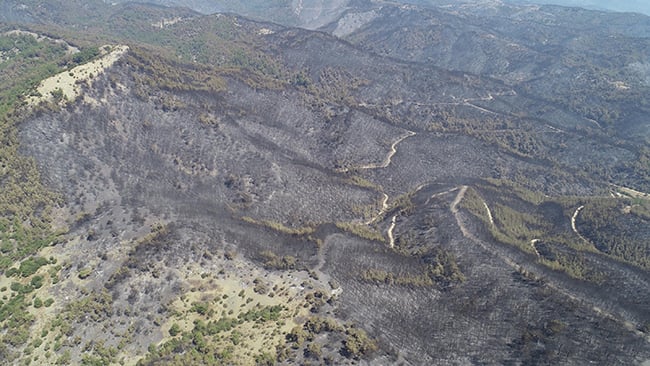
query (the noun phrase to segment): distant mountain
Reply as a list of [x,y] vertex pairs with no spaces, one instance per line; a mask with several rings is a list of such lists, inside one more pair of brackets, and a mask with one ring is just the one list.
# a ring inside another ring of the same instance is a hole
[[606,14],[582,9],[551,6],[542,8],[512,5],[496,6],[492,3],[484,3],[480,6],[467,7],[413,8],[385,7],[370,14],[364,11],[350,12],[327,29],[353,43],[383,55],[410,61],[497,78],[512,86],[564,105],[588,120],[597,120],[612,129],[611,133],[623,135],[631,139],[650,140],[650,129],[646,128],[647,105],[631,101],[644,99],[639,95],[631,97],[632,89],[622,93],[612,86],[618,81],[638,84],[640,94],[647,93],[647,67],[650,62],[650,18],[616,13]]
[[[329,23],[337,17],[346,9],[350,3],[359,2],[354,0],[255,0],[240,1],[219,0],[151,0],[146,2],[169,6],[180,6],[187,7],[205,14],[212,14],[218,12],[231,12],[250,17],[293,26],[299,26],[310,29],[314,29]],[[118,0],[113,3],[129,2],[127,0]]]
[[[187,18],[201,14],[187,8],[174,8],[146,3],[127,2],[126,4],[108,3],[101,0],[64,0],[32,1],[6,0],[0,2],[0,22],[4,23],[27,24],[36,24],[61,27],[73,31],[85,28],[87,34],[100,33],[108,37],[114,30],[119,33],[120,31],[131,32],[136,28],[146,27],[162,19],[178,17]],[[127,23],[128,27],[121,23]],[[111,25],[116,27],[111,29]]]
[[581,7],[590,9],[624,12],[635,12],[650,15],[650,2],[646,0],[506,0],[510,2],[522,4],[551,4],[575,7]]
[[[349,11],[369,10],[399,4],[409,5],[432,9],[441,8],[455,8],[461,6],[470,13],[472,8],[485,9],[496,9],[501,8],[506,4],[533,4],[546,5],[553,4],[568,7],[581,7],[587,9],[600,10],[614,12],[633,12],[650,14],[650,3],[643,0],[617,1],[599,0],[401,0],[395,1],[373,0],[335,0],[331,1],[317,0],[279,0],[263,1],[259,0],[243,1],[213,0],[146,0],[147,3],[173,7],[185,7],[204,14],[230,12],[265,21],[269,21],[290,26],[296,26],[308,29],[317,29],[325,26],[335,21]],[[114,0],[111,4],[126,3],[130,0]],[[6,16],[11,16],[15,9],[5,9]]]

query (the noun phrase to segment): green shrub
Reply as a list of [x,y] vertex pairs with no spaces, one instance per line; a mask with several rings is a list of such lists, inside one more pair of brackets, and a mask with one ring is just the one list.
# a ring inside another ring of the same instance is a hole
[[38,271],[42,266],[48,265],[48,259],[41,257],[33,257],[22,261],[18,270],[18,271],[22,277],[27,277],[32,275]]
[[208,313],[209,309],[209,304],[207,303],[202,303],[196,302],[198,303],[193,303],[191,308],[190,311],[195,312],[201,315],[205,315]]
[[378,231],[366,225],[354,223],[342,222],[337,222],[336,225],[338,228],[355,235],[368,240],[383,242],[386,240],[382,234]]
[[85,279],[89,277],[92,273],[93,269],[88,267],[83,269],[78,273],[78,278],[81,279]]
[[177,335],[181,332],[180,326],[176,323],[173,323],[169,330],[170,337],[171,336],[173,337]]
[[31,286],[32,286],[36,289],[38,289],[42,287],[44,280],[45,279],[41,276],[35,276],[30,280]]
[[341,353],[347,357],[352,358],[357,360],[370,354],[378,349],[377,343],[367,335],[367,333],[361,329],[355,328],[351,328],[346,332],[347,336],[343,343],[344,345]]

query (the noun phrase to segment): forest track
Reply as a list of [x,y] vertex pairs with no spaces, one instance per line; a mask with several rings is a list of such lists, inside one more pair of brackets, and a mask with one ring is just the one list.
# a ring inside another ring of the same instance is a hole
[[414,131],[407,130],[407,133],[399,138],[391,144],[390,149],[387,155],[381,163],[373,163],[350,168],[341,168],[335,169],[336,172],[341,173],[346,173],[350,171],[359,170],[365,170],[380,169],[387,168],[391,164],[393,156],[397,153],[397,145],[403,141],[408,138],[416,135]]
[[396,221],[397,215],[395,215],[392,217],[391,224],[388,229],[387,234],[389,241],[389,245],[391,249],[393,249],[395,244],[395,238],[394,240],[393,229],[394,231],[396,225]]
[[383,215],[387,212],[390,206],[388,204],[389,196],[385,193],[382,192],[383,198],[382,202],[382,206],[380,210],[374,217],[364,223],[367,225],[369,225],[375,222]]
[[366,170],[375,169],[380,169],[387,168],[391,164],[393,156],[397,153],[397,145],[406,139],[417,134],[412,131],[407,131],[407,133],[392,143],[391,147],[389,152],[383,161],[379,164],[374,164],[376,163],[371,164],[363,165],[357,168],[358,169]]
[[532,239],[530,242],[530,244],[533,250],[537,257],[540,257],[540,254],[538,250],[537,251],[536,243],[540,241],[540,239]]
[[485,201],[483,199],[482,202],[486,210],[490,224],[493,226],[495,226],[495,222],[494,221],[493,216],[489,207]]
[[461,105],[464,105],[469,107],[474,108],[482,112],[489,114],[499,115],[500,113],[492,111],[482,107],[476,105],[472,103],[461,103]]
[[428,205],[430,201],[431,200],[437,197],[448,194],[452,192],[456,191],[460,189],[460,187],[454,187],[454,188],[441,192],[436,193],[430,196],[427,200],[424,205]]
[[616,188],[615,192],[618,197],[629,196],[627,197],[642,199],[650,199],[650,194],[632,189],[627,187],[626,187],[613,184],[611,185]]
[[[416,135],[416,133],[407,129],[407,132],[392,143],[390,147],[390,150],[384,160],[379,164],[369,164],[354,168],[352,169],[361,170],[380,169],[387,168],[392,162],[392,158],[397,152],[397,146],[403,141],[408,138]],[[374,223],[387,213],[390,208],[388,204],[389,197],[386,193],[382,192],[383,197],[381,207],[378,213],[363,224],[369,225]],[[395,228],[397,215],[394,215],[387,231],[388,238],[390,247],[393,248],[395,240],[394,239],[393,232]],[[318,248],[318,264],[313,270],[322,274],[321,270],[325,263],[323,248]],[[351,169],[345,168],[341,169],[338,169],[337,172],[347,172]],[[417,187],[417,191],[424,187],[424,185]]]
[[573,231],[579,238],[588,243],[591,243],[577,230],[576,221],[576,220],[581,210],[583,210],[585,206],[583,205],[576,209],[571,219],[571,226]]
[[468,186],[463,186],[459,187],[460,191],[452,202],[450,206],[450,208],[453,214],[457,214],[458,212],[457,206],[464,197],[465,194],[468,188]]

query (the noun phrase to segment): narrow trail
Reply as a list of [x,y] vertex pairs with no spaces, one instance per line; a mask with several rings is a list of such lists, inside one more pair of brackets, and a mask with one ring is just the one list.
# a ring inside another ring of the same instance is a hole
[[393,156],[397,153],[397,148],[396,150],[397,145],[406,139],[412,136],[416,135],[416,133],[412,131],[407,131],[407,133],[394,142],[392,144],[389,152],[383,161],[379,164],[374,163],[360,166],[356,168],[365,170],[374,169],[385,168],[389,166],[392,160]]
[[[451,213],[453,213],[459,228],[462,233],[464,237],[474,240],[477,240],[477,238],[469,232],[465,226],[465,223],[461,220],[460,213],[458,210],[458,204],[462,201],[465,196],[465,192],[467,192],[467,186],[460,186],[460,190],[454,199],[449,207],[451,209]],[[486,249],[488,248],[483,248]]]
[[[406,139],[415,135],[415,132],[406,130],[408,131],[392,143],[390,147],[390,150],[382,162],[378,164],[369,164],[360,166],[352,169],[363,169],[363,170],[387,168],[391,164],[393,156],[397,153],[397,145]],[[326,262],[325,255],[325,242],[317,249],[317,254],[318,264],[312,269],[321,277],[330,277],[321,271]],[[374,223],[387,213],[390,207],[388,204],[389,197],[386,193],[382,192],[383,197],[380,209],[376,215],[364,223],[366,226]],[[387,232],[390,247],[394,248],[395,239],[393,234],[396,224],[397,215],[394,214]],[[343,173],[350,171],[350,168],[342,168],[335,171]],[[421,185],[417,190],[421,189],[425,185]]]
[[455,216],[458,212],[457,206],[464,197],[465,194],[468,188],[468,186],[461,186],[459,192],[455,198],[452,202],[450,206],[450,209]]
[[545,128],[546,127],[552,131],[554,133],[565,133],[567,132],[563,130],[556,127],[552,126],[548,124],[545,124]]
[[346,173],[352,170],[363,170],[380,169],[387,168],[391,164],[393,156],[397,153],[397,145],[403,141],[408,138],[416,135],[416,133],[412,131],[407,131],[407,133],[399,138],[391,144],[390,149],[387,155],[381,163],[373,163],[350,168],[339,168],[334,171],[341,173]]
[[389,241],[389,245],[391,249],[393,249],[395,244],[395,238],[394,240],[393,229],[394,231],[396,225],[396,221],[397,215],[395,215],[392,217],[391,224],[388,229],[387,233]]
[[493,226],[495,226],[495,225],[491,211],[489,207],[485,201],[483,199],[482,201],[484,206],[486,210],[490,224]]
[[375,222],[383,215],[388,211],[389,207],[388,203],[389,197],[386,193],[382,193],[383,197],[382,204],[382,206],[378,213],[373,217],[364,223],[365,225],[369,225]]
[[581,235],[577,229],[576,222],[576,220],[581,210],[584,209],[584,205],[579,207],[578,207],[574,213],[571,219],[571,226],[573,231],[579,238],[588,243],[590,242],[585,238],[585,237]]
[[467,103],[462,103],[461,104],[469,107],[474,108],[485,113],[491,114],[498,115],[499,113],[489,110],[471,103]]
[[428,205],[431,200],[437,197],[448,194],[457,190],[461,188],[459,187],[454,187],[454,188],[441,192],[433,194],[432,196],[428,198],[424,205]]
[[602,128],[602,127],[599,122],[595,120],[590,118],[586,118],[587,121],[591,122],[591,123],[596,125],[597,127]]
[[[464,106],[476,109],[482,112],[495,115],[505,114],[502,112],[493,111],[475,104],[475,102],[484,102],[493,101],[495,96],[499,97],[502,96],[515,96],[518,94],[513,89],[505,92],[488,93],[486,97],[481,97],[458,99],[453,96],[449,97],[455,101],[424,103],[413,101],[400,101],[399,104],[405,103],[410,106],[421,107],[453,106]],[[370,104],[362,102],[358,104],[359,107],[368,108],[381,108],[385,106],[385,104]]]
[[[464,237],[468,238],[476,242],[486,251],[491,252],[485,245],[466,228],[465,224],[462,219],[459,211],[457,206],[463,198],[469,186],[462,185],[457,195],[450,205],[450,209],[455,218],[460,229]],[[510,265],[514,267],[518,267],[515,263],[508,258],[503,258],[503,260]]]
[[[491,93],[484,97],[469,98],[465,98],[459,101],[451,102],[424,103],[414,102],[406,102],[411,105],[423,107],[438,106],[442,105],[459,106],[464,105],[482,108],[472,104],[473,102],[490,101],[495,100],[494,96],[515,96],[518,94],[513,90],[505,92]],[[360,106],[366,107],[373,106],[377,107],[381,105],[361,103]],[[450,97],[454,100],[456,100],[454,96]],[[491,113],[497,113],[491,111],[485,110]]]
[[530,242],[530,244],[533,250],[537,257],[540,257],[540,254],[538,250],[537,251],[536,243],[540,241],[540,239],[532,239]]
[[632,189],[627,187],[611,184],[614,188],[616,188],[615,192],[618,197],[622,197],[627,196],[634,198],[650,199],[650,194]]
[[[373,169],[380,169],[387,168],[391,163],[394,156],[397,152],[397,146],[403,141],[408,138],[417,135],[414,131],[408,131],[392,143],[390,147],[390,150],[382,162],[378,164],[377,163],[367,164],[352,169],[368,170]],[[375,222],[385,214],[387,213],[390,207],[388,204],[389,196],[385,193],[382,192],[383,198],[381,207],[378,213],[373,217],[364,223],[365,225],[369,225]],[[394,244],[394,238],[391,236],[394,229],[396,217],[393,217],[392,224],[388,231],[389,239],[392,248]],[[345,168],[337,170],[339,172],[347,172],[351,169]],[[421,185],[418,190],[422,187]]]

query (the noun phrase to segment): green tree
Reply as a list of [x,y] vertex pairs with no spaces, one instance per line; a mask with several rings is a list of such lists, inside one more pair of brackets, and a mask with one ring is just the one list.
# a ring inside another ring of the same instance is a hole
[[169,330],[170,337],[171,336],[173,337],[177,335],[181,332],[180,326],[176,323],[173,323]]

